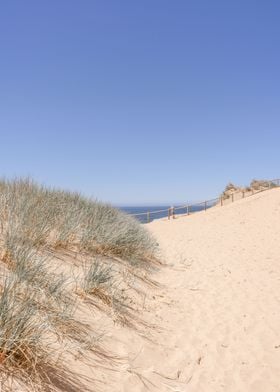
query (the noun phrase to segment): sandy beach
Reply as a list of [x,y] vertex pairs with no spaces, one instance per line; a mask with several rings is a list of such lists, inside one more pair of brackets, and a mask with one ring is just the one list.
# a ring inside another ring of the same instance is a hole
[[158,242],[164,266],[156,276],[161,287],[147,292],[144,312],[150,324],[154,325],[152,339],[148,340],[131,331],[119,328],[117,347],[122,347],[122,353],[128,352],[127,360],[123,364],[122,369],[107,379],[108,390],[121,391],[135,391],[217,392],[221,391],[234,392],[275,392],[280,390],[280,326],[279,303],[280,265],[279,261],[280,245],[279,239],[280,225],[280,189],[274,189],[225,206],[170,221],[164,220],[153,222],[147,226]]

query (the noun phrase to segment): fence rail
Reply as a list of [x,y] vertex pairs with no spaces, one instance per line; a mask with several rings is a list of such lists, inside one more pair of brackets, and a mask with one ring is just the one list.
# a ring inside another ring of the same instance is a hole
[[[241,198],[245,198],[264,191],[280,186],[280,179],[269,180],[264,182],[268,185],[260,187],[260,189],[255,189],[252,187],[247,190],[245,189],[237,193],[233,193],[226,198],[222,196],[212,199],[192,204],[188,203],[180,206],[172,206],[168,208],[154,211],[148,211],[129,215],[137,217],[146,216],[146,223],[150,223],[152,215],[167,213],[159,218],[152,218],[155,219],[161,219],[167,217],[169,221],[172,217],[173,220],[180,209],[182,211],[179,215],[189,215],[192,213],[202,211],[212,207],[218,205],[222,206],[240,199]],[[236,195],[240,196],[237,199]]]

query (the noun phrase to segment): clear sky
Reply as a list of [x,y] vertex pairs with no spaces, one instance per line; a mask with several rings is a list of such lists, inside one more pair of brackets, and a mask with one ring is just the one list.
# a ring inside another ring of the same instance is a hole
[[244,185],[253,178],[280,178],[280,1],[240,0],[138,0],[8,0],[0,3],[0,175],[8,177],[27,175],[42,183],[78,191],[115,204],[163,204],[198,200],[216,196],[229,181]]

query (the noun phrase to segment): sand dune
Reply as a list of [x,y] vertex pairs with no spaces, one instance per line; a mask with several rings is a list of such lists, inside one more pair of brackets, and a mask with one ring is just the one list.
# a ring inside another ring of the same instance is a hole
[[[150,271],[126,263],[117,257],[111,260],[122,285],[114,287],[116,297],[122,304],[120,308],[108,301],[108,296],[86,296],[84,291],[76,289],[78,305],[75,317],[86,329],[85,349],[90,344],[91,350],[80,350],[77,341],[71,338],[71,346],[79,348],[75,352],[65,351],[63,358],[67,366],[66,380],[70,377],[70,383],[59,378],[56,391],[70,391],[115,392],[221,392],[280,392],[280,354],[280,240],[280,188],[275,188],[223,206],[219,206],[187,216],[178,216],[173,220],[162,219],[146,225],[157,241],[162,265]],[[61,270],[68,276],[80,276],[83,264],[89,255],[69,250],[57,249],[51,254],[53,267],[58,274]],[[84,386],[81,390],[75,381],[80,375]],[[16,390],[21,392],[37,389],[25,389],[21,386]],[[7,266],[0,263],[1,268]]]
[[135,332],[121,328],[111,337],[115,347],[125,358],[117,371],[107,376],[105,389],[117,391],[170,391],[211,392],[226,391],[267,392],[280,391],[280,309],[280,189],[273,189],[220,208],[216,208],[187,217],[183,217],[170,221],[163,220],[153,222],[147,226],[157,239],[165,265],[157,276],[161,288],[146,291],[144,316],[155,328],[147,328],[146,332],[151,334],[152,340],[146,339]]

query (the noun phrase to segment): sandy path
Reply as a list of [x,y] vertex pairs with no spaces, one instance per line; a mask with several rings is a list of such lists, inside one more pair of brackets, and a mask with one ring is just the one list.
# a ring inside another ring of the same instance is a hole
[[130,350],[129,363],[122,371],[116,391],[187,391],[194,392],[227,391],[266,392],[280,391],[280,192],[279,188],[250,197],[221,208],[217,208],[172,221],[156,221],[147,226],[156,237],[167,265],[160,273],[159,279],[164,288],[155,295],[150,317],[152,322],[163,328],[157,334],[154,343],[127,334],[127,346]]

